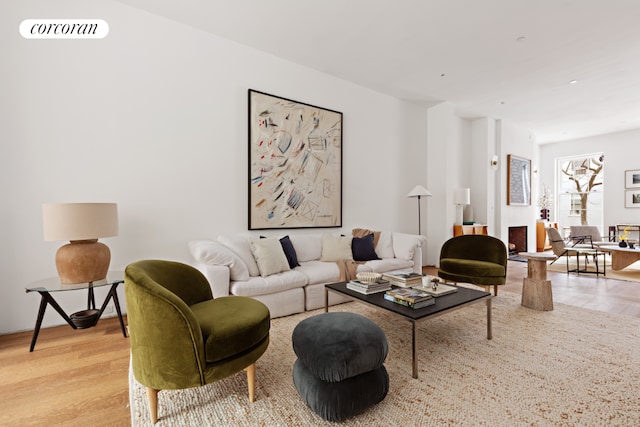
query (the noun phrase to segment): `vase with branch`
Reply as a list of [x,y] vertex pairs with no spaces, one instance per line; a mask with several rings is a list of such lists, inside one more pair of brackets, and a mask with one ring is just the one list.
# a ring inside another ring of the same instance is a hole
[[539,196],[537,205],[541,210],[541,219],[548,221],[550,217],[549,211],[553,201],[553,196],[550,190],[547,185],[544,185],[542,194]]

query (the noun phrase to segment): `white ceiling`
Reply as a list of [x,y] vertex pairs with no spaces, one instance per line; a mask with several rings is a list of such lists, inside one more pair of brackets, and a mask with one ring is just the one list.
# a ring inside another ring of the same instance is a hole
[[119,0],[125,4],[163,16],[398,98],[429,106],[445,100],[455,104],[459,115],[468,118],[484,116],[507,120],[533,131],[541,143],[640,128],[640,0],[230,0]]

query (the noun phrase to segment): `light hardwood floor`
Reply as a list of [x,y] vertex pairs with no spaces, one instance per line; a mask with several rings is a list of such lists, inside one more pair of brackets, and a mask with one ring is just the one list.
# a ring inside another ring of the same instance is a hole
[[[0,336],[0,421],[0,426],[51,426],[55,425],[74,426],[94,425],[99,426],[130,426],[128,387],[129,339],[123,338],[117,318],[108,318],[100,321],[96,327],[83,330],[73,330],[66,325],[41,330],[34,352],[28,352],[32,331]],[[552,280],[554,302],[562,303],[640,318],[640,283],[553,272],[549,272],[548,277]],[[509,261],[507,283],[498,290],[521,293],[523,277],[526,277],[527,263]],[[52,309],[46,316],[58,316]],[[425,268],[425,273],[433,274],[433,269]]]

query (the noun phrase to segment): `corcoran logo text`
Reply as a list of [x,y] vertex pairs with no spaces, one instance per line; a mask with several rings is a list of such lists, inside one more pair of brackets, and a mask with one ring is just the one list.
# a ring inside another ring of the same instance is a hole
[[24,38],[31,39],[102,39],[109,33],[109,27],[107,22],[101,19],[25,19],[20,25],[19,29],[20,33]]

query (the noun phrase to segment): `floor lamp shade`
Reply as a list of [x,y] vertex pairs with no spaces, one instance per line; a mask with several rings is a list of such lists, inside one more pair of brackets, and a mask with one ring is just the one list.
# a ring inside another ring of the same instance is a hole
[[424,187],[420,185],[416,185],[406,197],[413,198],[418,198],[418,217],[419,233],[421,236],[421,223],[420,202],[420,197],[429,197],[433,195]]
[[62,283],[83,283],[104,279],[107,274],[110,262],[110,249],[102,243],[98,242],[98,238],[116,236],[118,232],[118,224],[117,203],[59,203],[59,204],[43,204],[43,225],[45,241],[62,241],[67,240],[71,242],[63,246],[56,252],[56,266]]

